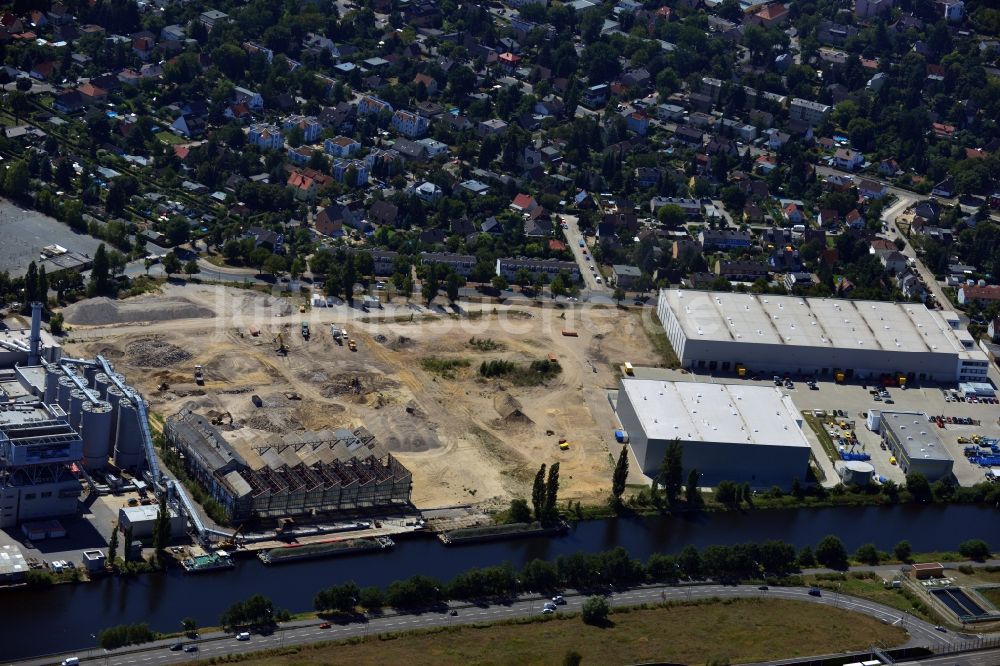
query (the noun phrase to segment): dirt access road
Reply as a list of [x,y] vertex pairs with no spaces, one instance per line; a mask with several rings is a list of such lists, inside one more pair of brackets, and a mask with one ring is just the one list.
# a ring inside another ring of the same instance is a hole
[[[433,309],[402,302],[368,313],[344,304],[298,313],[299,302],[246,290],[200,285],[167,285],[160,295],[123,302],[126,320],[74,326],[66,351],[73,355],[105,354],[148,398],[152,411],[166,417],[186,405],[215,416],[237,446],[250,446],[273,433],[341,427],[367,426],[414,474],[414,502],[420,509],[471,503],[487,508],[505,506],[513,496],[526,497],[539,464],[561,462],[561,499],[601,502],[609,491],[613,457],[620,451],[613,438],[615,423],[606,395],[617,383],[617,367],[626,360],[649,364],[656,358],[638,317],[650,315],[648,308],[629,311],[603,306],[462,305]],[[519,385],[514,380],[482,378],[477,370],[483,361],[503,359],[525,366],[553,353],[563,371],[539,385]],[[357,342],[357,353],[333,341],[330,324],[346,329]],[[150,320],[161,316],[160,303],[192,318],[145,321],[136,312],[148,307]],[[193,384],[194,365],[205,367],[205,386]],[[276,354],[274,338],[280,331],[288,355]],[[310,340],[301,336],[301,322],[310,323]],[[264,406],[255,408],[249,396],[260,395]],[[86,306],[77,308],[80,320],[88,320]],[[559,450],[559,438],[569,440],[569,450]],[[576,337],[563,336],[563,329],[575,331]]]

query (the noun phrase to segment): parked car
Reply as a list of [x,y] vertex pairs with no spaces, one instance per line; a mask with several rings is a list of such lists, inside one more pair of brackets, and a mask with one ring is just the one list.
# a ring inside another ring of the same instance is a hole
[[567,603],[563,596],[561,595],[557,595],[552,598],[552,602],[558,605],[564,605]]

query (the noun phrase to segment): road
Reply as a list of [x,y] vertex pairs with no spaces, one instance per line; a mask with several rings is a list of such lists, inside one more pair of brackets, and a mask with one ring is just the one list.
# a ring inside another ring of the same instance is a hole
[[[199,647],[197,653],[189,654],[169,649],[178,639],[160,641],[142,646],[108,651],[97,649],[44,657],[8,663],[23,666],[47,666],[72,656],[80,658],[81,662],[111,666],[178,664],[196,658],[202,659],[231,654],[243,654],[266,649],[391,632],[505,620],[539,614],[546,598],[521,596],[517,601],[501,605],[451,605],[458,615],[452,616],[445,610],[413,614],[388,615],[361,622],[334,625],[324,630],[316,620],[289,623],[268,636],[254,634],[249,641],[236,641],[233,635],[219,632],[206,635],[195,641],[181,640],[184,644],[193,643]],[[890,624],[900,624],[911,634],[906,646],[936,646],[951,645],[960,639],[955,634],[938,632],[928,623],[875,602],[827,591],[820,597],[811,597],[805,587],[772,588],[763,591],[754,586],[691,585],[678,587],[648,586],[612,594],[608,597],[614,608],[667,601],[680,601],[713,597],[725,598],[742,597],[777,598],[815,603],[859,612]],[[578,612],[587,596],[567,593],[566,604],[556,612]]]
[[[571,215],[560,215],[561,219],[565,222],[564,233],[569,247],[579,268],[586,290],[593,294],[610,294],[611,290],[607,288],[605,283],[598,284],[596,280],[596,274],[590,271],[594,264],[589,254],[585,255],[586,247],[586,241],[578,226],[578,217]],[[580,245],[580,240],[584,240],[584,247]]]

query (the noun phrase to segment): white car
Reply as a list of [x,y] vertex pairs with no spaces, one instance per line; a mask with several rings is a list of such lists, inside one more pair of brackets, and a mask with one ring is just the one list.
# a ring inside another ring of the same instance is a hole
[[546,607],[542,609],[541,613],[544,614],[550,614],[555,613],[554,608],[550,608]]
[[567,603],[563,596],[562,595],[558,595],[553,597],[551,601],[553,603],[557,605],[564,605]]
[[236,635],[236,639],[240,641],[249,641],[250,639],[250,633],[248,632],[241,632]]

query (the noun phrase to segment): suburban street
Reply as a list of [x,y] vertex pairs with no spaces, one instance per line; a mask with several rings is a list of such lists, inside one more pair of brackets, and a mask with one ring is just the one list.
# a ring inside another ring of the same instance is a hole
[[[388,615],[346,624],[335,624],[327,629],[320,628],[319,620],[292,622],[280,627],[272,635],[253,634],[249,641],[237,641],[232,634],[219,632],[207,634],[194,641],[186,639],[170,639],[144,645],[110,651],[95,649],[8,663],[24,666],[50,665],[70,656],[77,656],[82,663],[103,664],[110,666],[183,663],[190,660],[230,654],[243,654],[266,649],[389,632],[397,632],[460,624],[500,621],[539,614],[546,598],[520,596],[516,602],[499,605],[477,605],[453,604],[446,609],[415,614]],[[726,586],[725,585],[648,586],[609,595],[612,606],[623,607],[652,603],[710,598],[754,597],[787,599],[821,604],[862,613],[890,624],[900,624],[911,634],[907,646],[951,645],[961,639],[950,632],[942,633],[926,622],[886,606],[862,599],[827,591],[820,597],[811,596],[805,587],[773,588],[763,591],[752,585]],[[566,593],[566,605],[558,606],[558,612],[578,612],[587,596]],[[169,649],[176,642],[197,644],[198,652],[190,654]],[[457,615],[450,615],[450,609],[456,609]]]

